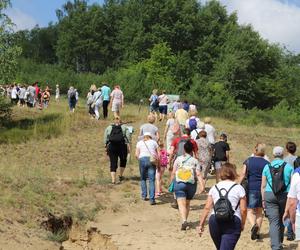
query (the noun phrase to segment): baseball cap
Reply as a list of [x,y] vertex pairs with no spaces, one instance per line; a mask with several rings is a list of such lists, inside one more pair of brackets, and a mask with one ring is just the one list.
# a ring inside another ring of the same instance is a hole
[[284,148],[280,146],[277,146],[273,148],[273,154],[275,157],[278,156],[283,156],[284,150]]

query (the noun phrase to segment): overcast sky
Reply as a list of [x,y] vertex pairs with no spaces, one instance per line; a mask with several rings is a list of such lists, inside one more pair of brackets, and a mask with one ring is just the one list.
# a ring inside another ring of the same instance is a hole
[[[250,24],[265,38],[274,43],[278,43],[286,47],[293,52],[300,53],[300,0],[219,0],[225,6],[229,12],[237,11],[239,23],[242,24]],[[16,25],[16,30],[33,28],[37,24],[42,27],[46,26],[51,21],[56,22],[55,10],[61,7],[66,0],[11,0],[12,4],[12,8],[7,11],[8,14]],[[104,0],[90,0],[90,2],[95,2],[102,3]],[[199,0],[205,2],[210,0]]]

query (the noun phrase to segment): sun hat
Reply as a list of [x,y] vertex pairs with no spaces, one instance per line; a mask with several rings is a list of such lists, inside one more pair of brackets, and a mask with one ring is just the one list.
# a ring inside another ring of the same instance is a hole
[[283,156],[284,152],[284,148],[280,146],[277,146],[273,148],[273,156],[276,156],[274,157],[279,156]]
[[201,121],[200,122],[199,121],[197,125],[199,129],[205,129],[205,123]]

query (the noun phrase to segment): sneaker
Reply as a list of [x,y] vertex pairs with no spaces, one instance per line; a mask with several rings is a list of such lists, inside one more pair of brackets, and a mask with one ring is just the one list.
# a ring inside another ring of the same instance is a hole
[[251,229],[251,240],[256,240],[257,239],[257,235],[259,228],[256,223]]
[[181,226],[181,230],[184,231],[187,229],[188,225],[187,221],[184,221]]
[[178,209],[178,205],[177,200],[175,200],[171,203],[171,207],[175,209]]
[[150,205],[156,205],[156,202],[153,200],[151,200],[150,203]]

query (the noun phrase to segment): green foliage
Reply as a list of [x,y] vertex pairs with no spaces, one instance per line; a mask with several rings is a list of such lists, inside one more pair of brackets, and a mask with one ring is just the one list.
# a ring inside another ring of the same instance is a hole
[[4,98],[1,94],[0,97],[0,128],[8,122],[9,122],[11,115],[11,105],[6,98]]

